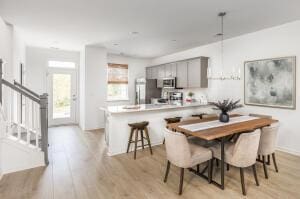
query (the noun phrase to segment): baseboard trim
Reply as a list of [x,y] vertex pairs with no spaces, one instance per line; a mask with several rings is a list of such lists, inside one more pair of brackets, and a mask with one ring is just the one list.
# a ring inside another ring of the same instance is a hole
[[283,147],[277,147],[277,150],[287,153],[298,156],[300,156],[300,152],[298,151],[297,151]]

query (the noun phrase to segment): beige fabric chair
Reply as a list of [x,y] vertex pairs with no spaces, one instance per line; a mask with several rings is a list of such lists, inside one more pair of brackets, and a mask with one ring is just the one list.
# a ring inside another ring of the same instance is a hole
[[[260,131],[259,129],[255,131],[248,133],[244,133],[240,135],[236,143],[230,143],[225,144],[225,162],[233,166],[241,168],[240,169],[240,173],[242,189],[243,194],[246,195],[244,180],[244,173],[243,168],[244,168],[252,166],[253,171],[257,187],[259,185],[256,173],[256,166],[255,168],[257,154],[259,145],[260,135]],[[218,145],[210,148],[213,152],[213,157],[218,159],[221,160],[221,147],[222,146]]]
[[[182,189],[184,173],[184,168],[191,168],[205,162],[209,163],[208,168],[209,169],[208,174],[211,174],[210,170],[211,166],[210,165],[212,157],[212,152],[207,148],[189,142],[185,135],[181,133],[175,132],[165,129],[165,143],[167,158],[168,161],[164,180],[166,183],[170,167],[170,163],[176,166],[181,168],[180,182],[179,189],[179,194],[182,194]],[[208,175],[209,182],[211,182],[211,177],[212,176]]]
[[278,172],[278,169],[275,157],[276,144],[278,131],[279,129],[279,122],[275,122],[277,123],[274,123],[268,127],[266,127],[262,128],[261,133],[260,142],[258,151],[258,155],[261,156],[262,156],[263,167],[264,167],[265,178],[268,178],[268,176],[266,164],[266,156],[268,156],[272,155],[273,163],[274,163],[275,171]]
[[249,116],[255,117],[264,118],[272,119],[272,116],[267,115],[259,114],[250,113]]
[[217,117],[218,119],[218,115],[216,114],[206,114],[208,115],[203,115],[202,118],[204,119],[208,118]]

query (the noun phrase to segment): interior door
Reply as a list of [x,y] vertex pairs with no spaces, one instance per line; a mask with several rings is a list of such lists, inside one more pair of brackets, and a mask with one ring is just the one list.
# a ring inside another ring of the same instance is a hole
[[76,79],[76,71],[68,69],[49,69],[48,74],[48,83],[49,105],[49,122],[48,120],[50,126],[57,125],[72,124],[76,123],[76,109],[77,95],[76,90],[77,92],[76,84],[77,86]]

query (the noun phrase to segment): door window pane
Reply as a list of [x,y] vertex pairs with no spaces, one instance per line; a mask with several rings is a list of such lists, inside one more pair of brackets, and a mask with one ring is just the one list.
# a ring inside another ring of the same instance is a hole
[[53,74],[53,119],[62,118],[69,118],[71,115],[71,75],[69,74]]

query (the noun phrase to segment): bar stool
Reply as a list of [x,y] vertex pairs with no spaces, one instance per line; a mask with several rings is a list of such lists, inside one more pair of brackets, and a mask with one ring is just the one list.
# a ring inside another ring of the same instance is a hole
[[[165,118],[164,121],[165,119],[167,126],[166,124],[166,128],[168,128],[167,125],[172,123],[176,123],[180,122],[182,117],[174,117],[172,118]],[[165,144],[165,138],[163,141],[163,144]]]
[[203,119],[203,116],[208,114],[206,113],[202,113],[198,114],[193,114],[192,117],[198,117],[199,119]]
[[[131,130],[128,143],[127,150],[127,154],[129,151],[129,150],[131,143],[134,143],[134,159],[136,159],[136,153],[137,147],[142,147],[143,150],[145,146],[149,146],[151,156],[153,154],[151,146],[151,144],[149,136],[147,127],[149,123],[150,122],[144,121],[142,122],[128,124],[131,128]],[[142,145],[140,146],[139,146],[136,144],[140,141],[141,141]],[[138,135],[140,131],[140,135],[141,139],[139,140],[138,139]],[[144,138],[148,143],[149,144],[144,144]],[[134,133],[135,134],[135,138],[133,141],[132,139]],[[144,137],[144,133],[145,131],[145,136],[147,137]]]

